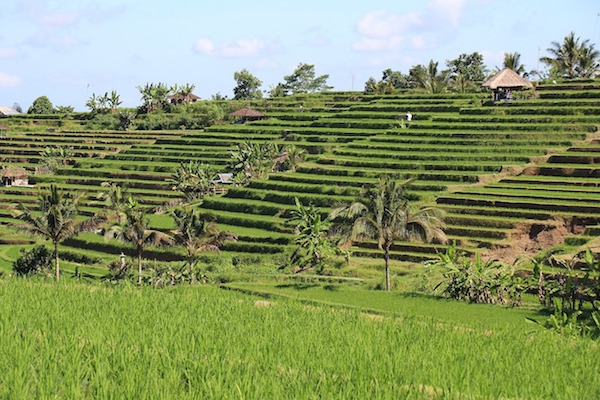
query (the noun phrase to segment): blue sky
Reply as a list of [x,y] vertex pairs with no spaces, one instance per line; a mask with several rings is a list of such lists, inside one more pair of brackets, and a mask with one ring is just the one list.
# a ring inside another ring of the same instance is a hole
[[412,64],[425,64],[432,59],[444,67],[446,60],[457,58],[462,53],[481,52],[489,69],[500,66],[505,52],[519,52],[527,69],[541,68],[537,60],[554,41],[560,41],[571,31],[600,47],[600,3],[596,0],[426,0],[422,1],[378,0],[361,1],[331,0],[289,2],[269,0],[239,1],[149,0],[3,0],[0,9],[0,105],[11,106],[16,102],[26,110],[35,98],[46,94],[55,105],[72,105],[79,111],[85,110],[84,104],[91,95],[117,90],[126,106],[140,105],[140,96],[136,86],[151,82],[196,85],[195,93],[206,99],[217,93],[231,97],[235,82],[232,74],[245,68],[261,80],[265,91],[280,82],[301,63],[314,64],[317,75],[330,74],[328,82],[336,90],[362,90],[367,79],[372,76],[380,80],[382,70],[389,68],[407,73]]

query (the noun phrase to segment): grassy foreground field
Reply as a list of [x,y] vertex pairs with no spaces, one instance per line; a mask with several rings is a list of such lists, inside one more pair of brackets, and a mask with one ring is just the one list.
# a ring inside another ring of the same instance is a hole
[[[516,319],[507,318],[507,324],[498,323],[489,328],[433,317],[423,307],[418,317],[401,311],[373,315],[353,309],[305,303],[283,298],[267,300],[210,286],[177,287],[161,290],[146,288],[117,287],[9,279],[0,282],[0,398],[251,398],[255,399],[276,398],[514,398],[591,399],[600,397],[600,368],[598,343],[588,340],[574,340],[534,329],[515,329]],[[465,312],[465,304],[438,302],[435,313],[445,310],[448,315]],[[473,312],[473,320],[486,313]]]

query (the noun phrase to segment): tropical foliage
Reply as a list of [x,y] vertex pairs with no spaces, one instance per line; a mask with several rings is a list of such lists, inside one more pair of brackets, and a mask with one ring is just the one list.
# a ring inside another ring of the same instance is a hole
[[574,32],[571,32],[564,38],[562,43],[556,42],[552,42],[551,47],[546,50],[551,54],[539,59],[551,68],[550,74],[555,76],[567,78],[592,78],[598,75],[600,71],[600,52],[588,40],[582,40],[578,37],[576,37]]
[[57,282],[60,278],[59,242],[83,231],[88,230],[95,224],[95,220],[79,220],[75,218],[79,213],[79,206],[84,194],[70,192],[66,193],[58,189],[54,184],[47,190],[38,191],[37,205],[39,211],[21,203],[13,210],[13,216],[20,222],[13,224],[14,228],[51,241],[54,249],[54,275]]
[[385,286],[387,291],[391,290],[390,269],[390,251],[395,241],[420,240],[430,242],[435,241],[443,243],[447,241],[446,237],[443,231],[442,211],[433,207],[424,207],[414,210],[406,196],[406,186],[409,182],[402,182],[395,180],[389,175],[384,175],[373,188],[363,189],[359,197],[352,203],[335,208],[329,216],[335,222],[334,233],[339,236],[347,237],[353,241],[362,241],[375,239],[380,250],[382,250],[385,263]]
[[324,218],[322,211],[312,204],[305,206],[296,197],[295,201],[296,207],[292,212],[292,216],[287,220],[289,224],[293,225],[296,236],[294,243],[298,246],[291,256],[291,263],[300,267],[299,272],[314,268],[318,273],[322,272],[325,266],[325,257],[333,253],[335,248],[330,241],[328,237],[328,233],[331,226],[331,222],[328,218]]

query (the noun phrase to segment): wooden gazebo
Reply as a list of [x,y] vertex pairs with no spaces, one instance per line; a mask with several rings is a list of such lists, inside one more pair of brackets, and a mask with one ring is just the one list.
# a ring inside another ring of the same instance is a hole
[[265,119],[268,117],[265,114],[259,111],[253,109],[247,108],[241,108],[229,114],[229,116],[236,118],[238,123],[243,123],[247,121],[253,121]]
[[22,167],[16,166],[6,166],[0,170],[0,176],[2,184],[6,186],[28,186],[28,174],[26,170]]
[[493,96],[494,101],[501,100],[512,100],[512,90],[521,90],[524,88],[533,88],[533,84],[513,70],[509,68],[505,68],[484,82],[481,86],[490,88],[493,92]]

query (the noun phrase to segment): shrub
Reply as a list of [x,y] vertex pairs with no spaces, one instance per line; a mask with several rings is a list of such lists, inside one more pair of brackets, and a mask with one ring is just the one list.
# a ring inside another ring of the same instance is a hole
[[21,250],[21,255],[13,264],[13,271],[18,275],[30,275],[40,273],[52,273],[52,254],[45,246],[39,245],[28,251],[24,249]]

